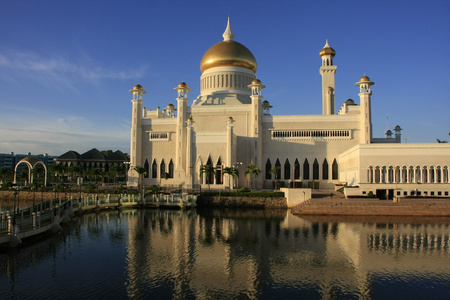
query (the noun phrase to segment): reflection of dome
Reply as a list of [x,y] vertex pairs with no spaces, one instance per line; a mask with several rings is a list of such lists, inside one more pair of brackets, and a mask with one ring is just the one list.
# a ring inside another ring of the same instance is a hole
[[143,88],[140,84],[136,84],[138,85],[135,85],[133,89],[136,90],[142,90]]
[[231,31],[230,20],[228,19],[227,27],[223,35],[224,39],[225,40],[214,45],[204,54],[200,64],[201,73],[211,68],[225,66],[240,67],[248,69],[255,73],[257,69],[257,63],[255,57],[247,47],[233,40],[234,36],[233,32]]
[[365,75],[361,77],[359,81],[360,82],[370,82],[370,78],[367,76]]
[[322,49],[319,54],[320,56],[321,57],[326,55],[330,55],[334,57],[336,55],[336,51],[332,48],[329,46],[328,41],[329,40],[326,40],[326,44],[325,45]]

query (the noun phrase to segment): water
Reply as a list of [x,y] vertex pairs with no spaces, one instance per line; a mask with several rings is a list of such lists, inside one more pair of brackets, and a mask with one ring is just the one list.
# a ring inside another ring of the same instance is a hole
[[421,219],[393,218],[296,217],[285,211],[217,211],[130,210],[121,212],[114,211],[85,215],[75,220],[60,233],[13,251],[0,254],[0,299],[229,299],[450,299],[450,268],[449,251],[450,221],[443,219],[425,218]]

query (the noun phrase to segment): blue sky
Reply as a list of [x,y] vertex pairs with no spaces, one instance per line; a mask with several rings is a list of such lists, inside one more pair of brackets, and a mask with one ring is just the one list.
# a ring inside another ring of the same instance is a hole
[[258,64],[257,76],[266,86],[264,96],[274,106],[270,113],[276,115],[321,114],[321,85],[319,52],[327,39],[337,53],[334,62],[338,67],[336,75],[336,107],[349,98],[358,101],[356,82],[364,73],[374,81],[372,101],[374,137],[382,137],[387,128],[386,119],[388,114],[390,129],[399,124],[403,129],[403,137],[408,143],[425,142],[435,143],[437,139],[450,140],[450,92],[449,81],[450,59],[450,1],[263,1],[83,1],[18,1],[0,0],[0,154],[8,152],[59,155],[69,150],[84,152],[92,148],[129,151],[131,95],[128,91],[139,82],[148,93],[144,97],[144,106],[151,110],[175,102],[176,93],[172,89],[181,81],[187,82],[192,90],[189,103],[199,95],[200,60],[209,47],[222,40],[228,14],[237,41],[247,46],[256,57]]

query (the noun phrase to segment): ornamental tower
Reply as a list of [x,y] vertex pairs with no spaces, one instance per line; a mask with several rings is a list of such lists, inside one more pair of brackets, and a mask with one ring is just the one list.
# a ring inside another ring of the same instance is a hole
[[262,95],[262,91],[265,87],[259,79],[256,79],[248,86],[251,90],[251,114],[252,116],[250,122],[250,132],[249,137],[254,139],[253,157],[251,159],[254,165],[258,166],[261,171],[262,169],[262,142],[261,125],[262,105],[261,101],[263,96]]
[[360,98],[360,143],[367,144],[371,143],[372,134],[371,113],[371,97],[372,93],[370,87],[375,84],[368,77],[364,75],[360,79],[355,85],[360,87],[360,93],[358,94]]
[[333,65],[333,59],[336,53],[334,49],[330,47],[326,39],[326,44],[322,49],[319,54],[322,60],[322,65],[320,68],[320,73],[322,76],[322,95],[323,115],[328,115],[335,114],[335,75],[337,66]]
[[186,140],[187,110],[187,106],[188,100],[187,95],[191,90],[185,82],[181,82],[174,90],[177,91],[178,96],[177,99],[177,109],[178,113],[177,118],[176,143],[176,153],[175,174],[175,178],[179,179],[184,177],[185,171],[184,167],[186,162],[185,157],[183,154],[186,147]]
[[133,97],[131,101],[132,103],[132,122],[131,131],[130,154],[130,167],[128,171],[128,179],[127,184],[130,186],[137,186],[139,179],[139,174],[133,168],[137,166],[142,167],[142,127],[143,105],[143,96],[146,92],[140,84],[136,84],[129,92],[132,93]]

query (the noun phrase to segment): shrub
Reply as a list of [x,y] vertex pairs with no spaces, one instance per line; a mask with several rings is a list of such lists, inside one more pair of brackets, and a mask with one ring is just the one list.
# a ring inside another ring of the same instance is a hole
[[371,190],[367,195],[368,197],[373,198],[376,196],[374,194]]
[[238,192],[242,193],[243,192],[250,192],[250,188],[249,190],[247,187],[243,187],[239,189]]

